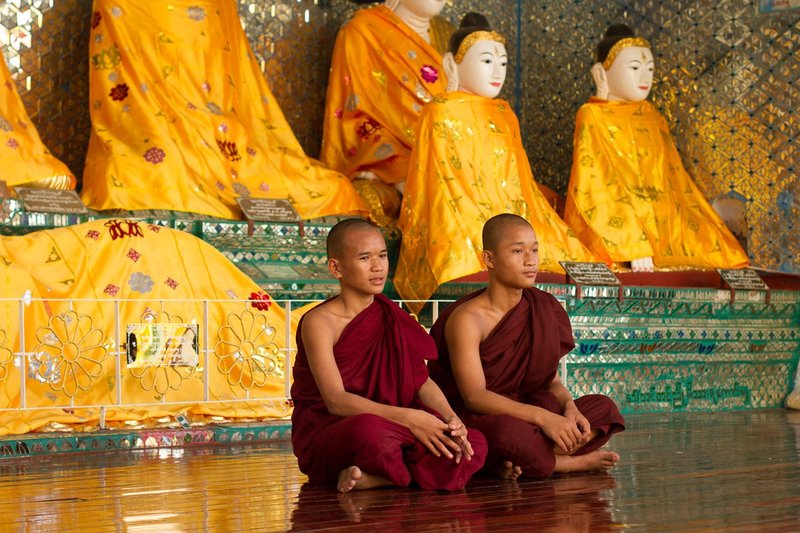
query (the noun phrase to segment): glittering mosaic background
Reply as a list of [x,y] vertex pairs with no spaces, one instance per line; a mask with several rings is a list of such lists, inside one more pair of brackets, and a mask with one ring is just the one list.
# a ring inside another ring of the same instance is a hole
[[[514,104],[520,116],[527,151],[538,180],[564,193],[569,174],[575,111],[592,93],[590,69],[593,49],[608,24],[624,20],[653,43],[658,78],[651,97],[669,120],[685,165],[709,198],[728,195],[745,203],[748,250],[758,266],[798,273],[798,234],[793,224],[799,213],[800,191],[796,176],[800,147],[795,107],[800,103],[798,44],[800,40],[800,10],[760,15],[756,2],[741,0],[647,0],[604,2],[561,0],[535,2],[528,0],[452,0],[442,14],[454,24],[468,10],[481,10],[509,40],[513,68],[503,96]],[[0,7],[0,46],[28,110],[46,144],[80,176],[89,134],[88,102],[88,37],[92,3],[87,0],[7,0]],[[337,30],[358,6],[346,0],[237,0],[245,30],[268,80],[300,142],[311,155],[318,155],[328,67]]]

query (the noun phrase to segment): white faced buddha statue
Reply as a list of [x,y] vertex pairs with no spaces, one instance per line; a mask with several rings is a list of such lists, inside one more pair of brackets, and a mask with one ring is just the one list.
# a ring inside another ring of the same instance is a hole
[[573,162],[565,209],[565,220],[593,252],[604,261],[614,266],[640,272],[674,268],[737,268],[748,264],[748,258],[732,234],[685,170],[665,119],[647,99],[653,85],[654,60],[650,44],[625,25],[617,24],[609,28],[596,50],[596,61],[591,70],[597,94],[577,110]]

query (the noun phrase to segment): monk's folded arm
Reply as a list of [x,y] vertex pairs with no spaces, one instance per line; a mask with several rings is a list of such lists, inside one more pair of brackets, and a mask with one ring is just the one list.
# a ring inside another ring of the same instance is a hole
[[324,314],[311,312],[305,319],[301,331],[303,343],[305,347],[309,366],[320,394],[329,412],[333,415],[347,417],[362,414],[373,414],[408,427],[409,409],[382,404],[349,392],[345,390],[341,374],[337,366],[333,349],[335,340],[332,327]]
[[548,390],[555,396],[563,410],[565,411],[570,407],[575,407],[572,395],[560,380],[557,375],[553,380]]
[[417,393],[417,397],[423,405],[434,410],[440,414],[443,420],[447,421],[457,416],[444,394],[435,382],[428,378],[426,382],[421,386]]
[[542,427],[546,422],[550,413],[542,408],[515,401],[487,389],[485,376],[480,358],[480,347],[481,339],[479,318],[472,313],[455,311],[445,325],[445,337],[448,347],[453,373],[461,395],[466,407],[473,412],[484,414],[507,414]]

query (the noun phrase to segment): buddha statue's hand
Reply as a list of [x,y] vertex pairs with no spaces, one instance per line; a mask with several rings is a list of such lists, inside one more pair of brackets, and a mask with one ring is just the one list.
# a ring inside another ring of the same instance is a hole
[[653,257],[646,257],[644,258],[635,259],[631,261],[631,267],[634,272],[653,272],[654,270]]

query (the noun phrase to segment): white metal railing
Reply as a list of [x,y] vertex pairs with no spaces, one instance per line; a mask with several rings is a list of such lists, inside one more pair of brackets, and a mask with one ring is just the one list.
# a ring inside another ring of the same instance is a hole
[[[251,300],[44,299],[26,298],[0,300],[0,320],[4,315],[10,319],[0,323],[0,385],[9,392],[0,401],[0,412],[22,412],[71,408],[99,409],[103,419],[106,409],[229,403],[283,401],[289,399],[292,380],[291,371],[296,350],[293,320],[299,309],[320,300],[283,300],[270,302],[282,309],[284,324],[281,339],[275,323],[281,316],[255,309]],[[153,386],[146,386],[141,378],[131,394],[131,382],[137,379],[128,363],[128,349],[125,342],[126,325],[144,320],[160,324],[179,323],[196,324],[199,332],[197,368],[161,364],[149,366],[141,374],[151,374]],[[256,380],[253,376],[236,381],[226,374],[222,359],[229,359],[232,365],[244,361],[237,372],[245,372],[245,366],[267,372],[269,379]],[[223,340],[225,327],[251,320],[251,326],[262,328],[250,338],[243,329],[239,346]],[[200,373],[202,389],[200,394],[185,394],[185,381],[193,378]],[[431,301],[431,323],[439,317],[440,301]],[[104,381],[115,385],[107,392],[93,395],[93,391],[102,388]],[[154,401],[141,399],[154,391],[159,393]],[[401,305],[424,301],[397,301]],[[221,382],[225,390],[223,395],[218,389]],[[162,379],[161,391],[157,387],[158,379]],[[19,401],[11,402],[5,399],[16,397]],[[264,332],[271,332],[260,340]]]

